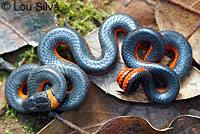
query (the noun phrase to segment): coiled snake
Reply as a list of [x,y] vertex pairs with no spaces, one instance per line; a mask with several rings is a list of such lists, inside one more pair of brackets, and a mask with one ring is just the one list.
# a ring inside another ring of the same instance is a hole
[[[161,34],[153,29],[147,28],[141,28],[128,34],[126,38],[123,42],[122,49],[122,56],[125,63],[130,68],[126,68],[120,71],[117,77],[118,82],[120,87],[124,89],[125,92],[132,92],[137,88],[139,84],[138,80],[142,79],[143,86],[146,94],[149,99],[155,102],[162,103],[166,103],[170,102],[175,99],[179,91],[180,87],[180,82],[189,70],[192,60],[192,51],[191,47],[186,38],[182,35],[176,32],[172,31],[161,31]],[[170,50],[174,52],[174,59],[168,67],[157,63],[162,57],[164,55],[165,49]],[[143,42],[150,42],[150,47],[145,56],[143,60],[138,55],[138,49]],[[166,84],[166,88],[163,90],[159,90],[154,83],[158,84],[158,82],[163,82]]]

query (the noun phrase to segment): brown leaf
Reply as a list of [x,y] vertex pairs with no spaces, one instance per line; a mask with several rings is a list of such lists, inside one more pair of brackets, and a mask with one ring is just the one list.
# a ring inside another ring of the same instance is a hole
[[135,134],[133,133],[141,134],[145,134],[149,133],[153,134],[157,134],[161,133],[152,128],[148,122],[148,121],[143,118],[139,117],[119,117],[112,119],[106,123],[100,128],[96,134]]
[[[181,33],[185,36],[187,36],[200,19],[200,2],[199,2],[196,0],[167,0],[169,1],[162,0],[157,0],[156,9],[155,11],[156,21],[158,25],[160,30],[173,30]],[[200,29],[198,29],[191,37],[189,40],[190,43],[192,47],[193,53],[193,57],[200,65],[200,58],[199,54],[200,48]],[[175,2],[176,2],[176,4],[172,3]],[[168,2],[170,1],[174,1],[172,2]]]
[[93,3],[95,8],[101,11],[101,10],[105,10],[110,13],[113,13],[113,11],[109,11],[108,9],[114,9],[115,6],[115,13],[122,13],[127,14],[135,18],[138,22],[145,27],[155,27],[156,25],[155,21],[155,17],[154,12],[152,8],[155,2],[155,0],[93,0],[92,3]]
[[[149,103],[150,104],[132,103],[120,100],[102,91],[95,85],[92,82],[89,89],[89,93],[86,101],[79,107],[69,111],[65,111],[61,116],[65,119],[68,120],[89,132],[94,132],[106,122],[111,119],[118,116],[135,116],[144,118],[155,127],[158,129],[162,129],[168,127],[171,121],[176,117],[182,114],[191,114],[196,115],[193,111],[200,111],[200,97],[192,99],[181,101],[177,101],[173,103],[167,104],[166,105]],[[74,133],[74,130],[72,130],[60,122],[56,120],[53,121],[38,133],[44,134],[48,133],[49,134],[58,133],[56,134]]]
[[[124,13],[129,15],[135,18],[142,26],[146,27],[148,26],[155,27],[155,18],[153,10],[151,9],[147,3],[143,0],[132,0],[131,3],[130,1],[117,0],[116,3],[116,13]],[[124,2],[129,2],[130,2],[130,3],[126,6],[124,6]]]
[[[31,2],[28,0],[20,0],[20,4],[25,4],[32,5],[32,11],[18,11],[14,10],[14,1],[12,0],[4,0],[0,2],[0,5],[2,5],[6,2],[8,2],[9,3],[11,7],[9,11],[4,11],[2,7],[0,10],[0,32],[1,36],[0,41],[0,54],[2,54],[8,52],[14,51],[23,46],[28,44],[36,47],[41,38],[44,33],[49,29],[56,26],[57,24],[56,20],[52,12],[48,11],[37,11],[35,10],[36,6],[36,2],[40,2],[44,4],[45,0],[32,0]],[[16,0],[16,4],[19,9],[19,5],[20,5],[18,0]]]
[[194,67],[192,66],[189,72],[181,82],[181,87],[178,95],[176,99],[178,100],[191,98],[196,96],[200,95],[200,85],[199,81],[200,77],[200,71]]
[[149,133],[154,134],[171,134],[186,133],[199,134],[200,132],[200,118],[188,115],[184,116],[180,116],[173,120],[167,128],[160,130],[157,129],[152,126],[151,125],[148,121],[143,118],[139,117],[135,117],[131,116],[127,117],[118,117],[113,119],[109,121],[100,128],[96,134],[135,134],[133,133],[141,134],[145,134]]

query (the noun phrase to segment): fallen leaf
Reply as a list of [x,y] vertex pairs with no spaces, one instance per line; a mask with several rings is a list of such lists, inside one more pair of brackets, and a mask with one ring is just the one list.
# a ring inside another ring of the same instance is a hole
[[[4,0],[0,2],[1,7],[5,2],[8,2],[11,6],[9,11],[4,11],[2,7],[0,10],[0,54],[1,54],[17,50],[19,48],[24,46],[28,44],[33,46],[37,46],[39,41],[41,40],[41,38],[46,31],[58,25],[54,15],[51,11],[38,11],[34,10],[36,6],[36,2],[40,2],[44,4],[45,0],[31,0],[33,1],[25,0],[20,0],[20,3],[23,4],[27,5],[32,5],[32,11],[26,11],[28,10],[22,11],[18,11],[14,10],[14,1],[12,0]],[[20,5],[18,0],[17,2],[16,0],[16,7]]]
[[[155,17],[153,8],[155,1],[156,0],[108,0],[110,1],[104,0],[95,0],[94,2],[93,0],[94,7],[101,11],[102,10],[113,9],[114,6],[115,12],[116,13],[122,13],[127,14],[135,18],[139,23],[145,27],[156,27]],[[111,13],[113,13],[112,10]]]
[[176,99],[178,100],[191,98],[196,96],[200,95],[200,89],[199,91],[200,84],[199,79],[200,81],[200,71],[196,68],[192,66],[190,69],[189,73],[185,77],[181,82],[181,87],[178,95]]
[[[199,20],[200,22],[200,2],[197,0],[166,0],[168,1],[162,0],[157,0],[155,13],[156,21],[160,30],[173,30],[178,32],[186,36],[190,33],[193,28],[197,23]],[[200,48],[200,29],[198,29],[191,37],[189,40],[190,43],[192,47],[193,53],[193,57],[195,61],[199,64],[200,64],[200,58],[199,54]],[[177,3],[179,4],[175,4],[172,2],[169,1],[173,1]]]
[[135,134],[133,133],[142,134],[150,133],[153,134],[160,134],[161,132],[155,130],[148,121],[143,118],[139,117],[135,117],[127,116],[128,117],[124,116],[126,117],[117,117],[112,119],[103,125],[96,133],[97,134],[113,134],[111,133],[118,134]]
[[[73,110],[66,111],[60,115],[65,119],[68,120],[89,132],[95,132],[99,128],[106,122],[111,119],[120,116],[135,116],[145,118],[153,126],[158,129],[163,129],[169,126],[170,122],[175,118],[180,115],[189,114],[189,113],[197,116],[195,113],[191,113],[191,108],[194,112],[194,110],[200,111],[200,97],[195,98],[187,100],[177,101],[165,105],[161,104],[147,103],[149,104],[133,103],[123,101],[104,92],[98,87],[95,84],[91,83],[88,96],[85,102],[81,105]],[[74,133],[74,130],[72,130],[60,122],[55,119],[39,132],[39,134],[47,134],[45,133],[51,134],[55,133],[59,134]]]
[[174,134],[186,133],[199,134],[200,132],[200,117],[196,117],[188,115],[184,115],[186,116],[180,116],[175,119],[170,123],[169,127],[160,130],[153,127],[148,121],[143,118],[139,117],[131,117],[133,116],[125,117],[119,117],[112,119],[105,124],[100,128],[96,134],[135,134],[133,133],[141,134],[145,134],[149,133],[154,134]]
[[[149,26],[151,27],[155,27],[155,16],[153,11],[147,3],[143,0],[135,0],[129,1],[117,0],[116,3],[116,13],[124,13],[129,15],[135,18],[141,25],[145,27]],[[124,2],[131,2],[126,6],[124,6]]]

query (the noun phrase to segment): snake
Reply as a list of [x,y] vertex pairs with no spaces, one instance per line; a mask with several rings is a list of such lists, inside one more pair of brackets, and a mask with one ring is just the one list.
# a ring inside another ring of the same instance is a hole
[[[29,83],[28,86],[28,98],[19,97],[24,94],[18,91],[24,86],[24,82],[28,80],[27,75],[33,76],[31,70],[33,69],[27,67],[29,71],[27,70],[26,79],[21,80],[16,86],[15,83],[10,83],[15,75],[18,75],[22,77],[25,77],[23,73],[14,73],[7,79],[11,79],[7,81],[6,95],[7,99],[10,99],[12,90],[14,95],[9,103],[14,108],[18,111],[36,112],[43,108],[44,101],[41,100],[47,100],[49,105],[53,101],[57,101],[54,107],[49,106],[47,109],[43,109],[43,111],[48,110],[55,109],[63,111],[65,110],[69,110],[80,105],[85,99],[87,97],[89,85],[89,80],[87,74],[95,75],[99,75],[104,74],[111,70],[116,64],[118,56],[118,46],[117,33],[120,32],[128,33],[136,29],[141,26],[135,19],[127,15],[123,14],[115,14],[108,17],[100,26],[98,34],[102,52],[101,56],[97,57],[94,56],[88,44],[84,38],[75,30],[69,27],[56,27],[48,31],[42,38],[38,46],[37,51],[38,56],[40,62],[42,66],[50,66],[57,69],[64,75],[65,79],[69,80],[72,84],[72,89],[66,93],[64,99],[59,100],[55,96],[56,92],[52,93],[54,97],[48,97],[44,92],[51,91],[48,89],[44,91],[44,85],[49,83],[54,84],[49,80],[55,78],[49,77],[48,81],[43,79],[47,77],[45,74],[32,78],[36,81],[33,81],[34,89],[29,89]],[[75,60],[75,63],[73,63],[59,55],[58,48],[61,45],[67,46],[71,52]],[[19,104],[21,109],[20,110],[12,104],[15,100],[20,99]],[[40,91],[38,94],[38,85],[40,85],[42,92]],[[8,85],[15,87],[10,90]],[[43,81],[36,80],[36,78],[43,80]],[[35,99],[39,97],[43,99]]]
[[[139,84],[138,80],[142,80],[144,90],[146,95],[151,101],[159,103],[168,103],[174,100],[178,94],[180,89],[180,80],[182,80],[187,73],[190,68],[192,60],[192,50],[190,45],[187,39],[181,34],[177,32],[168,30],[163,31],[159,32],[153,29],[149,28],[140,28],[128,34],[123,42],[122,47],[122,56],[124,61],[128,68],[122,69],[119,73],[117,77],[118,82],[120,87],[124,89],[124,91],[128,93],[132,92],[136,90]],[[158,63],[163,56],[166,49],[174,52],[174,58],[169,66],[165,66]],[[138,49],[140,45],[145,42],[150,43],[150,46],[143,60],[138,55]],[[166,84],[165,90],[159,90],[156,86],[157,83],[158,85],[159,79]]]

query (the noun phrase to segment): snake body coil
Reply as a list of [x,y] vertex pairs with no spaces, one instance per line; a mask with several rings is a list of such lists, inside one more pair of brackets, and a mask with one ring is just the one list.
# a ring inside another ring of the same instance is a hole
[[[141,28],[129,34],[124,41],[122,47],[122,56],[126,65],[129,67],[134,69],[130,70],[124,69],[118,74],[117,80],[121,87],[126,91],[130,92],[136,89],[136,87],[132,88],[140,78],[142,80],[144,88],[146,94],[149,99],[155,102],[162,103],[166,103],[170,102],[175,99],[180,89],[180,85],[179,78],[182,79],[185,75],[189,69],[191,64],[192,58],[192,51],[187,39],[180,34],[176,32],[170,31],[162,31],[160,35],[157,31],[147,28]],[[160,64],[154,63],[161,59],[164,53],[165,47],[166,43],[166,49],[171,50],[175,53],[174,60],[169,67]],[[143,61],[138,55],[137,50],[142,42],[148,42],[151,44],[149,49]],[[156,88],[155,83],[160,79],[166,83],[166,88],[162,91]],[[128,73],[125,75],[123,74]]]

